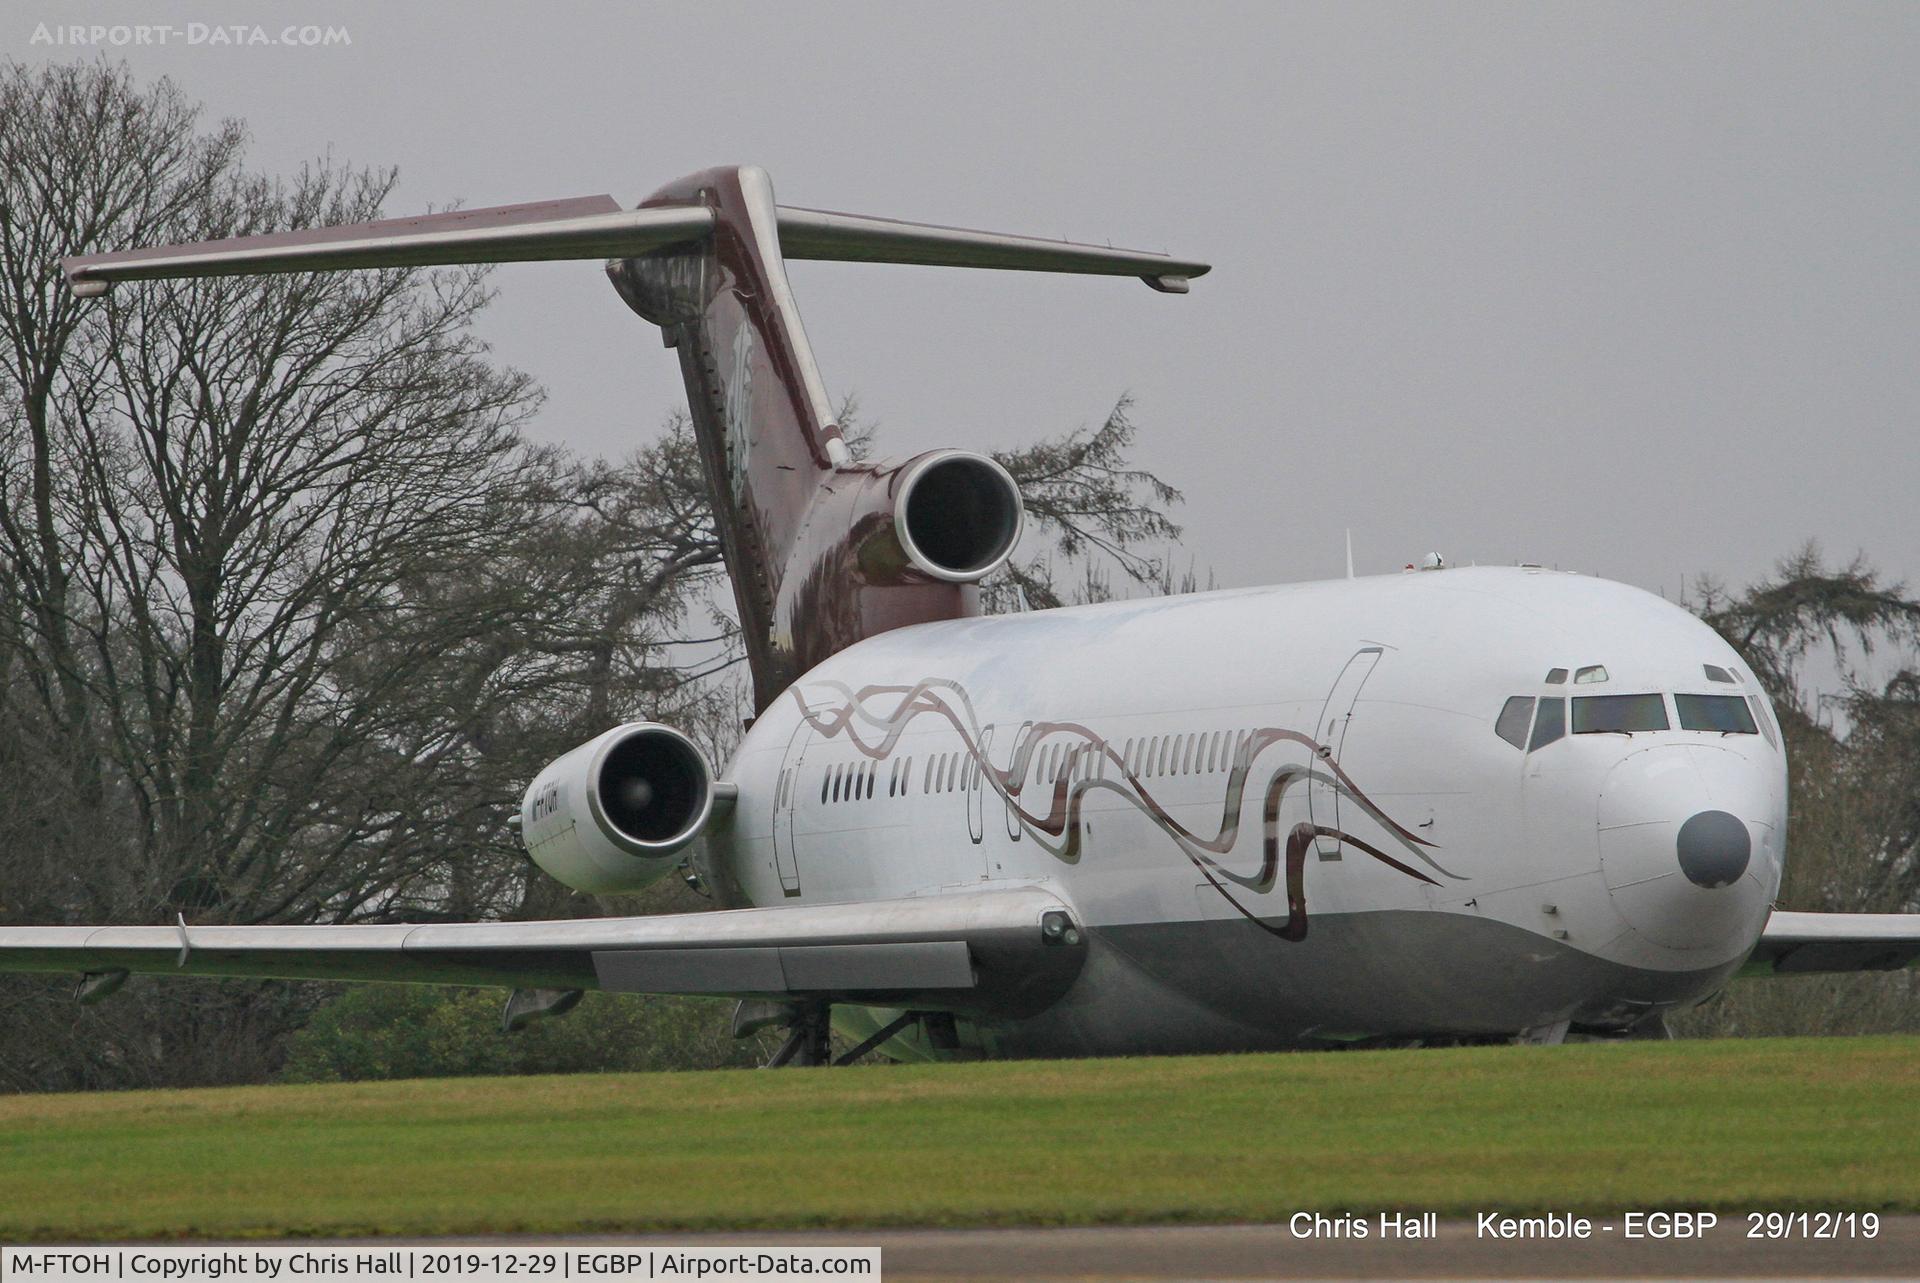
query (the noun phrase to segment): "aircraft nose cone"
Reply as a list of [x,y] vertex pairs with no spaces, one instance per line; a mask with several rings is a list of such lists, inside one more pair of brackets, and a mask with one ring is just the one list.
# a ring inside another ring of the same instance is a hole
[[1778,883],[1779,840],[1768,819],[1772,812],[1766,778],[1746,755],[1711,746],[1654,743],[1628,752],[1604,777],[1597,810],[1600,869],[1614,907],[1637,937],[1666,950],[1728,952],[1752,941]]
[[1751,836],[1746,823],[1723,810],[1706,810],[1693,815],[1680,827],[1676,840],[1678,861],[1685,876],[1696,886],[1711,889],[1728,886],[1738,880],[1747,869],[1752,849]]

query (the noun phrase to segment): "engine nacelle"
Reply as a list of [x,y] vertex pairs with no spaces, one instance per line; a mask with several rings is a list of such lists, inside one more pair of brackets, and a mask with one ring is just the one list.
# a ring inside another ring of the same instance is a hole
[[933,579],[956,583],[976,583],[1004,563],[1018,545],[1025,512],[1017,484],[1002,466],[990,457],[961,450],[940,450],[918,456],[905,464],[893,486],[892,534],[912,568]]
[[[1025,509],[1018,485],[999,462],[979,453],[943,448],[900,461],[859,462],[823,474],[775,586],[768,646],[785,660],[783,667],[756,676],[756,695],[764,706],[810,668],[855,643],[904,624],[977,615],[978,583],[1005,564],[1020,541]],[[752,595],[759,587],[750,581],[740,590]]]
[[544,871],[575,890],[605,895],[641,890],[675,867],[678,853],[700,835],[712,817],[720,790],[704,753],[684,733],[656,723],[629,723],[608,731],[560,757],[541,771],[522,799],[521,836],[532,859]]

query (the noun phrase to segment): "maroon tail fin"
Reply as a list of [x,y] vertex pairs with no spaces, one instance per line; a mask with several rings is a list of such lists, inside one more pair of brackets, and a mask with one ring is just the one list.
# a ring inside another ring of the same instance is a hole
[[[908,624],[977,613],[977,581],[1010,555],[1019,530],[1018,494],[1004,472],[982,456],[947,451],[898,464],[855,464],[851,459],[807,341],[786,275],[784,256],[1133,275],[1164,291],[1179,292],[1208,266],[1155,255],[778,206],[764,170],[743,167],[708,170],[668,185],[642,203],[641,209],[707,207],[714,217],[711,237],[609,263],[609,277],[635,312],[663,327],[667,344],[677,350],[735,592],[759,709],[763,708],[812,665],[867,635]],[[935,539],[911,535],[910,512],[959,530],[951,558],[925,554]]]
[[806,515],[827,475],[851,462],[792,300],[780,251],[771,186],[762,170],[726,167],[690,176],[655,193],[641,208],[706,206],[714,212],[714,233],[702,242],[609,263],[608,274],[626,302],[640,315],[662,327],[666,343],[678,352],[695,432],[735,593],[759,709],[798,676],[791,647],[774,639],[777,599]]

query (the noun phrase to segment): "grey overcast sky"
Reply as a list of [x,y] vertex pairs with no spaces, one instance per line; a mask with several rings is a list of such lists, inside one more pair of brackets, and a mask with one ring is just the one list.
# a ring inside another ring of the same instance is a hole
[[[629,205],[669,178],[717,163],[762,164],[784,202],[1179,252],[1215,264],[1188,297],[1161,297],[1135,282],[858,265],[798,264],[790,274],[831,392],[856,392],[891,454],[940,445],[1001,447],[1100,419],[1123,390],[1136,397],[1140,460],[1186,491],[1184,552],[1228,586],[1338,575],[1350,526],[1361,573],[1392,569],[1432,548],[1457,561],[1543,560],[1668,592],[1703,569],[1742,584],[1809,536],[1840,557],[1863,549],[1890,573],[1920,582],[1920,5],[802,4],[242,4],[173,0],[114,5],[17,0],[0,20],[0,49],[28,62],[93,55],[100,47],[34,43],[40,25],[139,23],[177,27],[165,44],[103,48],[251,126],[255,166],[284,172],[319,154],[401,170],[391,214],[608,191]],[[615,297],[596,264],[503,267],[485,332],[500,358],[535,375],[551,394],[537,432],[585,450],[618,452],[648,435],[683,397],[669,352]],[[343,26],[349,47],[267,48],[190,41],[191,23]]]

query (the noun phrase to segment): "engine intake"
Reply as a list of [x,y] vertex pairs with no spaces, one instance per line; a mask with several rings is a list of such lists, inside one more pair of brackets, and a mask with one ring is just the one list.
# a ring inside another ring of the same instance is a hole
[[688,737],[673,728],[653,723],[631,723],[612,729],[555,760],[538,775],[523,798],[521,813],[522,836],[532,860],[547,873],[576,890],[605,894],[634,892],[658,879],[677,864],[676,855],[706,829],[720,791],[705,755]]
[[911,564],[922,573],[945,582],[975,583],[1003,565],[1018,544],[1023,524],[1023,505],[1017,484],[1000,464],[984,455],[958,450],[934,451],[909,463],[897,486],[893,514],[895,535]]

